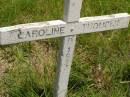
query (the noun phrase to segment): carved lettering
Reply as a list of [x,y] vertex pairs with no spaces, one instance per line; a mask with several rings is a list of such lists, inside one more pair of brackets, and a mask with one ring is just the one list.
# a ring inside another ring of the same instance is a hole
[[38,35],[37,30],[33,30],[31,34],[32,36],[30,37],[37,37]]
[[25,37],[23,38],[26,38],[31,37],[30,33],[31,32],[27,31]]
[[94,29],[98,29],[99,25],[99,23],[94,23],[93,28]]
[[[25,39],[34,38],[49,37],[64,35],[66,30],[64,29],[66,29],[65,26],[60,26],[61,25],[57,26],[47,27],[39,29],[35,29],[25,30],[26,31],[22,30],[17,30],[18,32],[18,36],[17,34],[18,39]],[[83,31],[86,32],[87,30],[90,31],[88,30],[93,31],[102,30],[106,29],[106,30],[111,28],[118,27],[120,23],[120,19],[115,19],[113,20],[107,20],[99,21],[101,20],[97,21],[88,22],[90,21],[87,22],[86,20],[85,24],[84,22],[82,26],[83,26]],[[70,31],[72,32],[77,28],[71,28]],[[71,39],[70,40],[71,42]]]
[[40,32],[39,33],[38,32],[39,36],[44,36],[47,31],[47,28],[46,31],[43,29],[38,31]]
[[65,32],[65,27],[60,27],[60,34],[66,33]]
[[54,36],[58,31],[59,33],[60,28],[58,27],[54,27],[56,28],[52,28],[52,32]]
[[103,29],[112,27],[116,27],[119,26],[120,22],[119,24],[120,20],[118,19],[116,20],[104,21],[100,21],[99,23],[99,21],[92,23],[93,22],[89,22],[85,24],[83,24],[84,29],[86,29],[86,28],[90,30],[99,29]]
[[[52,28],[48,28],[37,30],[24,31],[18,30],[19,31],[18,35],[18,39],[21,39],[34,38],[46,36],[55,35],[63,35],[61,34],[65,33],[65,27],[54,27]],[[49,30],[50,29],[52,30]]]
[[71,48],[69,46],[67,52],[66,57],[69,57],[70,56],[70,52]]
[[23,39],[22,35],[22,31],[20,30],[18,30],[18,39]]

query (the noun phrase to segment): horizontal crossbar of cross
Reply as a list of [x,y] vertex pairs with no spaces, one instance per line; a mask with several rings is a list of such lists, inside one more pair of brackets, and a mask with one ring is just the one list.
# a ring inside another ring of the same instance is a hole
[[90,17],[86,17],[80,18],[79,22],[75,22],[67,23],[61,20],[48,21],[44,22],[33,23],[23,24],[8,27],[4,27],[0,28],[0,43],[1,45],[12,44],[27,41],[29,41],[43,39],[51,38],[60,37],[72,35],[83,34],[85,33],[96,32],[110,30],[123,28],[127,28],[129,24],[130,19],[130,15],[127,13],[118,13],[120,14],[115,14],[102,16]]

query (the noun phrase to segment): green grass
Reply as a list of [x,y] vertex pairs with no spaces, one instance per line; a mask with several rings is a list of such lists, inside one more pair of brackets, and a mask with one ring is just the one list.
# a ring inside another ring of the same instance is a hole
[[[69,84],[68,97],[130,97],[130,89],[128,84],[120,84],[121,81],[130,81],[130,26],[128,29],[108,31],[104,32],[81,35],[77,37],[77,41],[74,58],[71,71]],[[0,47],[0,66],[3,65],[8,67],[5,72],[4,76],[0,80],[0,93],[3,97],[7,97],[7,93],[11,97],[52,97],[53,83],[55,77],[56,57],[58,52],[60,41],[59,37],[56,39],[42,40],[38,41],[28,42]],[[63,19],[63,0],[0,0],[0,23],[1,27],[4,26],[14,25],[16,24],[33,22],[44,21],[56,19]],[[92,16],[109,14],[125,12],[130,12],[130,0],[84,0],[82,9],[81,16]],[[103,70],[98,70],[99,66],[101,66]],[[99,79],[102,81],[98,82],[98,80]]]

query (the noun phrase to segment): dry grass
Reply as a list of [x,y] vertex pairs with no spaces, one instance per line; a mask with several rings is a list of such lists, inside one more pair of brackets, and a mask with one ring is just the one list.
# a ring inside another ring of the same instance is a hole
[[[120,84],[120,81],[125,80],[130,80],[130,73],[129,71],[130,63],[129,59],[130,55],[130,26],[128,29],[120,30],[109,31],[101,33],[95,33],[84,35],[78,36],[77,41],[74,58],[72,66],[72,70],[70,76],[69,89],[68,93],[68,97],[129,97],[129,86]],[[0,66],[2,70],[1,72],[5,72],[3,76],[0,81],[0,91],[3,95],[3,97],[8,97],[4,94],[8,94],[11,97],[52,97],[53,83],[55,75],[55,70],[58,50],[59,48],[60,39],[51,39],[42,41],[44,40],[23,43],[6,46],[0,46]],[[33,22],[38,21],[42,21],[56,19],[63,19],[63,0],[0,0],[0,13],[2,13],[0,16],[0,25],[3,26],[13,25],[15,24]],[[130,12],[130,1],[128,0],[84,0],[83,7],[81,13],[82,16],[92,16],[122,12]],[[101,65],[101,71],[98,69]],[[6,66],[8,67],[6,70]]]

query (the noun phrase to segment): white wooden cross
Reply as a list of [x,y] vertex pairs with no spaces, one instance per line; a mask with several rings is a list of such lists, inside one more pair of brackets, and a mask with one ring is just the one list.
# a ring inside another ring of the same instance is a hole
[[116,29],[127,28],[129,24],[130,19],[130,15],[127,13],[123,13],[110,15],[102,16],[90,17],[86,17],[80,18],[80,11],[82,4],[82,0],[63,0],[65,1],[64,16],[64,20],[58,20],[43,22],[34,23],[15,25],[17,26],[4,27],[0,28],[0,44],[3,45],[12,44],[26,41],[30,41],[42,39],[53,38],[58,37],[62,37],[62,41],[61,46],[58,63],[56,75],[56,80],[54,93],[54,97],[65,97],[66,93],[67,93],[67,89],[71,67],[72,59],[76,41],[76,35],[81,34],[83,34],[93,32],[111,30]]

